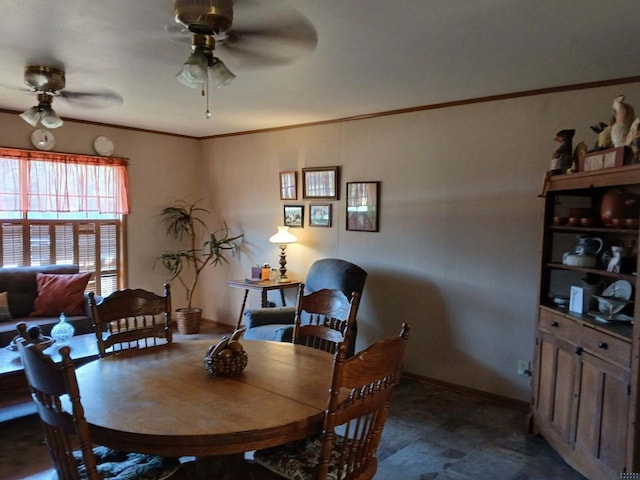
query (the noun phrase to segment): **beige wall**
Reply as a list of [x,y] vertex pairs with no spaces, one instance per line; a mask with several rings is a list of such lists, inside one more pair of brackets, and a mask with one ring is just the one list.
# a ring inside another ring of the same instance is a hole
[[[587,126],[608,120],[612,98],[623,92],[640,107],[640,88],[637,84],[520,98],[327,125],[207,140],[203,142],[203,173],[220,213],[248,237],[239,262],[234,262],[227,274],[240,278],[247,276],[251,265],[266,262],[277,264],[278,250],[267,242],[284,216],[278,193],[278,171],[314,166],[341,166],[341,199],[333,203],[334,221],[333,228],[306,228],[292,230],[300,242],[288,248],[288,271],[301,279],[314,259],[333,256],[355,261],[369,272],[359,314],[358,348],[397,332],[402,321],[413,323],[405,369],[412,373],[523,400],[530,399],[529,378],[516,375],[518,359],[532,360],[540,237],[543,200],[539,198],[542,177],[558,144],[552,139],[559,129],[576,128],[575,143],[584,139],[592,147],[597,137]],[[380,233],[362,233],[345,231],[345,181],[381,181]],[[234,318],[241,300],[240,291],[225,291],[224,277],[212,275],[209,281],[217,292],[225,292],[207,305],[207,315],[220,319]],[[305,205],[307,216],[309,201],[290,202]],[[256,306],[258,295],[249,298]]]
[[[358,348],[397,332],[402,320],[414,324],[405,367],[408,372],[523,400],[530,399],[529,378],[516,376],[517,359],[532,360],[542,204],[540,197],[541,178],[557,145],[552,138],[559,129],[576,128],[576,141],[585,140],[590,147],[597,137],[587,126],[608,119],[611,100],[621,92],[640,109],[640,85],[618,86],[521,98],[313,127],[198,141],[171,136],[69,122],[54,132],[58,141],[55,151],[92,154],[91,141],[98,135],[109,135],[116,143],[116,155],[130,158],[132,210],[129,220],[129,285],[158,290],[165,278],[161,268],[153,268],[154,257],[168,245],[157,215],[159,210],[174,198],[207,198],[214,225],[226,220],[232,231],[246,235],[240,254],[227,265],[206,272],[196,302],[205,308],[205,317],[232,324],[236,321],[242,292],[225,287],[225,279],[247,277],[251,265],[267,262],[277,265],[278,250],[267,241],[282,221],[284,202],[279,200],[277,171],[313,166],[341,166],[340,201],[333,201],[333,227],[294,229],[299,241],[288,249],[289,273],[302,279],[311,263],[318,258],[335,256],[353,261],[369,272],[359,316]],[[380,233],[345,232],[344,195],[346,181],[381,181]],[[30,149],[30,127],[15,115],[0,114],[0,145]],[[182,306],[184,295],[174,284],[174,307]],[[259,301],[255,293],[248,299],[254,307]],[[290,202],[305,205],[307,217],[309,201]]]

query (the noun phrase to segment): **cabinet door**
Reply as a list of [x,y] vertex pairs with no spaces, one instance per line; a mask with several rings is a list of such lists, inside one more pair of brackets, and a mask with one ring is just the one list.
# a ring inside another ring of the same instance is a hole
[[538,365],[536,381],[536,394],[534,400],[535,413],[538,422],[543,422],[558,434],[565,443],[571,443],[571,438],[575,377],[578,361],[575,351],[576,346],[564,341],[544,332],[539,331],[537,343],[537,357]]
[[580,388],[579,393],[575,442],[575,450],[597,460],[611,470],[612,478],[619,473],[624,472],[629,408],[629,375],[628,371],[587,353],[583,353],[579,369]]

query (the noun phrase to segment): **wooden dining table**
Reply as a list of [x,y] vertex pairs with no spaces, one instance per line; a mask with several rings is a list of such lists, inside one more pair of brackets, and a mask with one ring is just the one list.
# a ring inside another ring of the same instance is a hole
[[241,375],[229,377],[212,376],[203,366],[208,347],[217,340],[194,340],[174,343],[164,347],[122,353],[97,360],[77,369],[77,375],[86,418],[95,442],[116,449],[177,457],[196,456],[196,478],[218,478],[229,465],[240,462],[244,452],[281,444],[320,432],[331,380],[333,356],[325,352],[304,346],[287,343],[260,341],[242,341],[248,356],[248,365]]

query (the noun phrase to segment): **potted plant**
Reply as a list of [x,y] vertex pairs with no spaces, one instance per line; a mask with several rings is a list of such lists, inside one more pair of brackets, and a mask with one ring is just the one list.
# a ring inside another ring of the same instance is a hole
[[184,201],[177,201],[174,205],[164,208],[161,212],[162,220],[166,228],[167,235],[180,241],[187,239],[188,243],[186,249],[163,252],[158,258],[169,274],[169,282],[177,279],[186,291],[187,307],[176,309],[176,317],[179,333],[198,333],[202,309],[192,307],[193,295],[201,273],[209,265],[218,265],[223,262],[229,263],[225,255],[238,248],[236,241],[244,235],[230,236],[227,225],[209,234],[209,229],[201,217],[202,214],[209,214],[208,210],[199,206],[201,199],[191,204]]

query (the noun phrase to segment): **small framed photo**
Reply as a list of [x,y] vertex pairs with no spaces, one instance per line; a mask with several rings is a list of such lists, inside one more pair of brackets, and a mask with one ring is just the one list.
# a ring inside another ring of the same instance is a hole
[[584,303],[583,299],[584,293],[583,288],[575,286],[571,286],[570,293],[570,299],[569,310],[575,313],[582,314],[583,312],[583,307]]
[[280,200],[297,200],[297,171],[285,171],[279,173],[280,193]]
[[304,205],[284,205],[284,225],[287,226],[297,228],[303,228],[304,224]]
[[302,168],[303,194],[303,199],[314,199],[339,200],[338,181],[338,166],[333,167]]
[[379,186],[380,182],[375,181],[373,182],[347,182],[347,189],[346,212],[346,230],[353,231],[379,232]]
[[314,205],[313,204],[309,206],[309,227],[331,227],[332,221],[332,204]]

